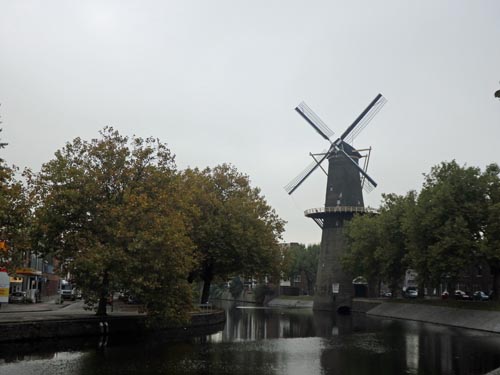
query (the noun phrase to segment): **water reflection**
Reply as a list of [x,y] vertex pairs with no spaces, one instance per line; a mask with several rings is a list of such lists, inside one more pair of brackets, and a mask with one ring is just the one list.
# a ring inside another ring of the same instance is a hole
[[[232,308],[227,315],[226,327],[220,338],[221,341],[230,341],[257,340],[275,338],[307,337],[316,336],[315,332],[314,321],[311,317],[311,312],[307,310],[280,311],[269,309]],[[329,332],[325,332],[326,337],[331,334],[331,328]],[[329,326],[331,327],[331,322],[329,322]]]
[[232,308],[228,310],[225,329],[217,334],[179,343],[170,343],[159,340],[130,338],[111,338],[107,346],[99,346],[98,339],[84,339],[57,341],[45,341],[32,344],[12,345],[0,345],[0,374],[108,374],[112,373],[129,374],[234,374],[399,374],[483,374],[500,366],[500,336],[411,322],[369,318],[362,316],[343,316],[335,317],[328,313],[314,313],[309,310],[282,310],[243,308]]

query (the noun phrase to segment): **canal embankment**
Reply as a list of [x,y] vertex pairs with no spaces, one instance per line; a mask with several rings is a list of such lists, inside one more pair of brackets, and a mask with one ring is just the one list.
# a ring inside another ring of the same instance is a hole
[[89,336],[103,336],[126,335],[130,336],[159,335],[166,340],[178,340],[215,333],[223,329],[226,317],[224,310],[209,310],[191,313],[190,321],[184,325],[167,325],[161,328],[153,328],[149,326],[145,315],[140,313],[136,309],[121,309],[117,306],[117,311],[110,312],[107,316],[96,316],[93,312],[84,310],[82,306],[74,305],[55,308],[47,304],[44,308],[34,306],[33,310],[4,310],[0,315],[0,342],[29,341],[44,339],[53,339]]
[[267,302],[267,306],[275,308],[312,308],[313,306],[313,300],[311,299],[303,299],[283,298],[277,297]]
[[[267,307],[278,308],[313,308],[314,301],[312,297],[308,297],[304,296],[295,298],[290,296],[278,296],[267,302]],[[353,299],[352,307],[352,311],[355,312],[365,313],[371,309],[382,303],[383,302],[379,300],[363,299]]]
[[500,312],[496,311],[491,311],[468,309],[461,309],[441,306],[423,305],[411,303],[404,303],[384,302],[366,311],[366,315],[397,319],[403,319],[449,326],[460,328],[472,329],[496,333],[500,333]]
[[251,304],[249,305],[256,304],[255,295],[251,289],[249,290],[245,290],[237,297],[236,298],[232,296],[232,294],[228,291],[224,291],[218,295],[216,296],[212,296],[210,297],[210,301],[224,301],[234,303]]
[[0,342],[24,341],[31,340],[92,336],[110,336],[119,335],[138,336],[155,334],[169,340],[178,340],[215,333],[222,329],[225,321],[225,312],[220,310],[191,314],[190,322],[181,326],[167,326],[160,328],[150,328],[144,315],[111,315],[102,317],[85,315],[81,316],[74,315],[68,316],[55,316],[47,315],[29,320],[0,322]]
[[[358,313],[363,313],[372,316],[394,319],[401,319],[449,326],[458,328],[471,329],[495,333],[500,333],[500,312],[496,311],[492,311],[429,305],[430,304],[423,304],[399,302],[394,302],[378,299],[371,299],[355,298],[352,304],[352,311]],[[281,298],[277,297],[268,303],[268,307],[285,308],[313,308],[313,301],[306,301],[298,299]]]

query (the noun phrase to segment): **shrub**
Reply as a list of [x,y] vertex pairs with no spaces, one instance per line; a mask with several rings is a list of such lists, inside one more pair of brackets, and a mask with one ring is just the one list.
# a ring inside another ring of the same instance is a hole
[[255,298],[255,302],[260,305],[263,305],[267,296],[271,296],[274,295],[274,291],[268,285],[262,284],[260,284],[255,287],[254,292]]
[[237,275],[230,283],[229,288],[229,290],[233,298],[238,298],[242,292],[244,288],[243,282],[241,280]]

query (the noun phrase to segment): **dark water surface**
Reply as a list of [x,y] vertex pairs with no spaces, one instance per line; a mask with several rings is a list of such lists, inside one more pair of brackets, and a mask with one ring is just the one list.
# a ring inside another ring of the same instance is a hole
[[309,310],[287,310],[244,308],[228,309],[226,328],[220,333],[179,343],[168,343],[151,339],[147,340],[130,337],[112,338],[107,342],[95,339],[83,339],[52,341],[44,341],[34,344],[0,345],[0,375],[47,374],[70,374],[75,375],[106,374],[348,374],[483,374],[500,366],[500,335],[491,334],[406,321],[399,321],[359,316],[333,318],[330,314],[314,313]]

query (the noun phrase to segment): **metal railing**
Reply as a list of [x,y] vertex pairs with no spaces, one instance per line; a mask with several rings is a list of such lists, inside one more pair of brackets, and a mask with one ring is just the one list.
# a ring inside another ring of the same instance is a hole
[[214,310],[214,305],[208,302],[204,304],[199,304],[198,306],[200,310],[205,311],[210,311]]
[[315,214],[326,213],[348,212],[351,213],[371,213],[375,214],[378,213],[378,210],[370,207],[352,206],[335,206],[331,207],[314,208],[304,211],[304,215],[307,216]]

